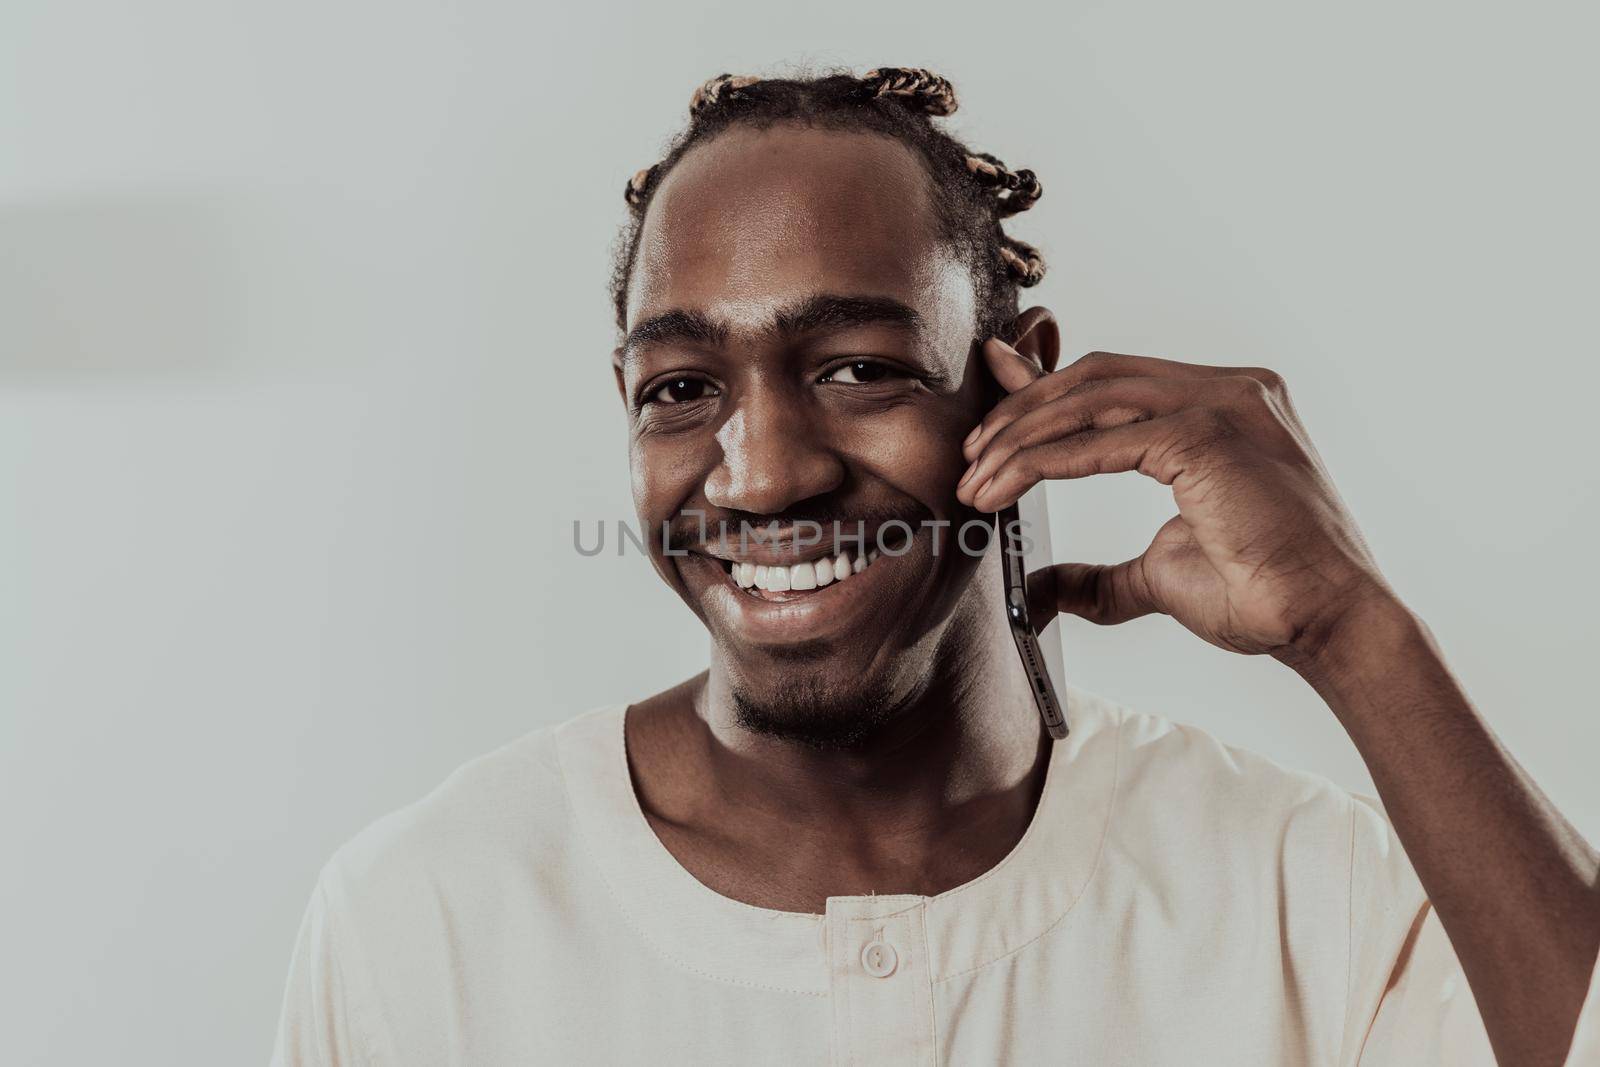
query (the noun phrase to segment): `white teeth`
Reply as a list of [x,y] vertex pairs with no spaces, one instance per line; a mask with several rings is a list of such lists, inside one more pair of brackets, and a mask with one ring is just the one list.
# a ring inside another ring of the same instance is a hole
[[875,550],[854,558],[847,551],[834,557],[787,566],[775,565],[757,565],[745,562],[730,563],[729,574],[740,588],[753,588],[770,592],[809,591],[841,581],[861,572],[879,558],[880,553]]

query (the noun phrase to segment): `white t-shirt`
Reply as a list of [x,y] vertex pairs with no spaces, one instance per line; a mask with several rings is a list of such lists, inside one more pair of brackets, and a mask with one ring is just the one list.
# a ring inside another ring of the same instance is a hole
[[1075,1064],[1118,1065],[1470,1065],[1494,1063],[1468,984],[1395,836],[1375,802],[1220,743],[1198,729],[1130,712],[1071,688],[1072,735],[1054,746],[1036,815],[1011,854],[981,877],[933,897],[899,894],[829,897],[824,915],[765,910],[718,895],[682,868],[656,837],[637,804],[626,765],[622,706],[603,707],[531,734],[460,769],[427,798],[376,823],[339,850],[323,871],[305,917],[291,968],[274,1063],[289,1065],[769,1064],[794,1065]]

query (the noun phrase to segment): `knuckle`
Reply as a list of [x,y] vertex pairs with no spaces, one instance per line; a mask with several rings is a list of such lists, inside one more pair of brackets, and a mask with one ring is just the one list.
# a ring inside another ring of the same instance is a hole
[[1011,483],[1038,478],[1038,459],[1031,449],[1019,449],[1009,459],[997,477],[1006,476]]
[[1245,374],[1256,381],[1268,392],[1281,394],[1288,389],[1284,378],[1280,373],[1269,368],[1259,367],[1251,367],[1244,370]]
[[1092,351],[1082,356],[1072,364],[1073,368],[1092,370],[1105,367],[1115,360],[1114,354],[1104,351]]
[[1062,394],[1063,398],[1069,398],[1080,397],[1104,390],[1111,386],[1117,380],[1112,378],[1092,378],[1073,385]]
[[1104,565],[1092,565],[1083,572],[1081,580],[1086,596],[1084,600],[1084,617],[1092,623],[1103,624],[1111,617],[1113,608],[1112,599],[1114,595],[1109,588]]
[[987,441],[991,441],[1003,432],[1014,420],[1014,408],[1008,406],[1003,400],[987,413],[980,424],[981,434]]
[[1267,405],[1270,401],[1270,387],[1254,374],[1247,373],[1231,377],[1229,384],[1237,399],[1244,405]]
[[1008,454],[1030,446],[1061,432],[1060,408],[1052,403],[1035,408],[1013,420],[995,438],[996,442],[1002,444]]
[[1088,428],[1061,439],[1057,444],[1061,458],[1081,462],[1086,453],[1093,453],[1104,439],[1105,431],[1094,428]]
[[991,437],[985,450],[989,454],[1002,461],[1008,458],[1018,450],[1022,431],[1018,428],[1022,425],[1020,420],[1012,420],[1006,424]]

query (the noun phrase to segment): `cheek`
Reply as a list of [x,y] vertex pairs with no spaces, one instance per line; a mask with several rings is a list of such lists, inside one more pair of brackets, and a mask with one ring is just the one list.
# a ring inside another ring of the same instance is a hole
[[962,400],[952,396],[932,404],[907,405],[871,418],[847,421],[840,428],[841,438],[849,441],[849,450],[860,464],[902,491],[932,506],[954,499],[955,485],[967,466],[960,447],[969,429]]
[[657,524],[674,516],[702,485],[708,471],[706,442],[696,436],[636,436],[630,444],[630,469],[634,503],[639,519],[650,524]]
[[683,438],[641,436],[633,439],[630,446],[630,472],[635,509],[646,552],[652,567],[669,586],[676,586],[681,580],[675,566],[679,561],[665,557],[663,540],[664,524],[669,523],[696,493],[705,478],[696,457],[698,449]]

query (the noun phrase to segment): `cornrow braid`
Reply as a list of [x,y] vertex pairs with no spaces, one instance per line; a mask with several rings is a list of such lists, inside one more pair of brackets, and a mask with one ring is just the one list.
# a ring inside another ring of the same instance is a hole
[[663,179],[690,150],[737,126],[765,129],[784,123],[839,131],[884,135],[912,149],[929,177],[938,237],[958,254],[973,272],[981,336],[1003,336],[1018,312],[1020,288],[1037,285],[1045,273],[1045,263],[1037,248],[1007,235],[1001,222],[1031,207],[1042,194],[1042,185],[1030,169],[1011,170],[995,156],[973,151],[933,122],[957,109],[955,90],[947,80],[924,68],[878,67],[860,77],[844,72],[797,78],[762,78],[722,73],[695,88],[689,103],[690,121],[658,163],[636,172],[623,189],[631,216],[620,241],[612,279],[612,298],[618,329],[625,331],[628,289],[649,204]]

